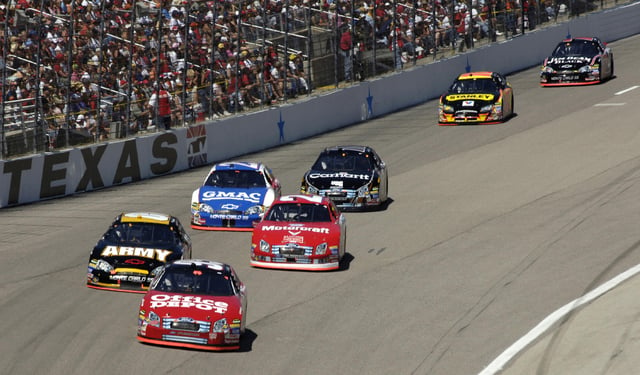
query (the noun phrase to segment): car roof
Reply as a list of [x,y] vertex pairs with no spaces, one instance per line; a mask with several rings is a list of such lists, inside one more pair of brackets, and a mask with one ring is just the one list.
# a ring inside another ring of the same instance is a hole
[[344,151],[365,152],[370,152],[374,150],[370,147],[368,146],[356,145],[338,145],[336,146],[326,147],[323,152],[340,151]]
[[577,37],[575,38],[569,38],[565,39],[560,43],[565,43],[575,41],[599,41],[599,38],[595,37]]
[[170,215],[165,214],[161,213],[149,212],[130,212],[126,213],[122,213],[120,217],[120,222],[127,223],[147,223],[169,225],[172,218]]
[[329,199],[318,195],[302,194],[292,194],[290,195],[284,195],[279,198],[275,200],[272,206],[281,203],[293,203],[314,204],[318,204],[329,205]]
[[168,265],[173,267],[173,265],[180,266],[190,266],[194,265],[197,267],[206,267],[218,271],[227,271],[230,267],[228,264],[204,259],[183,259],[181,260],[177,260]]
[[261,170],[264,168],[264,164],[257,162],[246,162],[240,161],[238,162],[225,162],[216,164],[211,168],[211,172],[218,170]]
[[492,79],[494,72],[484,71],[480,71],[482,72],[473,72],[463,73],[458,76],[457,80],[474,79]]

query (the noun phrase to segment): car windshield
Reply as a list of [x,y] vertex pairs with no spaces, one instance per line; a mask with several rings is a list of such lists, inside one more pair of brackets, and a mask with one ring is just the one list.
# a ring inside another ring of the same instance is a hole
[[499,91],[496,84],[492,79],[485,78],[483,79],[468,79],[456,80],[452,86],[450,91],[454,93],[491,93]]
[[580,40],[575,40],[573,41],[559,44],[554,51],[552,56],[555,57],[581,56],[590,57],[596,56],[599,52],[597,47],[592,41]]
[[372,161],[368,154],[356,152],[350,152],[342,151],[344,152],[328,153],[321,154],[312,167],[313,170],[334,171],[368,171],[373,169]]
[[266,187],[265,178],[261,172],[254,170],[217,170],[209,175],[205,183],[206,186],[225,188],[257,188]]
[[106,241],[119,243],[132,244],[150,244],[166,246],[171,246],[177,244],[179,240],[178,236],[170,226],[150,223],[120,223],[111,227],[107,232],[104,237]]
[[321,204],[282,203],[284,204],[277,204],[272,207],[267,215],[266,220],[275,221],[300,222],[330,222],[331,219],[328,207]]
[[234,290],[230,278],[221,271],[210,269],[206,267],[197,267],[186,266],[182,267],[168,267],[154,286],[153,290],[175,293],[184,293],[215,296],[230,296],[234,294]]

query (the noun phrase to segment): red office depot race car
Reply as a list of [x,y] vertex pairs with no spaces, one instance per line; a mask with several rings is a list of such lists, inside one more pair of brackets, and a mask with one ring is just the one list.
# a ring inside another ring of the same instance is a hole
[[144,343],[213,351],[240,349],[240,336],[244,333],[247,301],[245,286],[230,265],[206,260],[190,260],[176,261],[165,266],[152,282],[149,290],[141,302],[138,323],[138,340]]
[[322,271],[339,269],[341,261],[345,253],[346,235],[346,218],[336,207],[330,199],[315,195],[286,195],[275,201],[262,220],[254,229],[252,239],[250,264],[255,267],[279,269]]

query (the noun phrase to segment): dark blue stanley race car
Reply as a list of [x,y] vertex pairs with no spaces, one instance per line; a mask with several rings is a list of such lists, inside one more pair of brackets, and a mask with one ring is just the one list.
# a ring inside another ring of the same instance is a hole
[[225,162],[213,166],[204,181],[203,185],[193,192],[191,203],[191,227],[195,229],[206,230],[253,231],[254,224],[260,221],[266,210],[281,193],[280,184],[268,167],[261,163],[237,162]]
[[147,291],[152,280],[163,266],[171,261],[190,258],[192,251],[191,239],[177,218],[166,214],[143,212],[132,212],[119,214],[91,251],[88,267],[87,278],[87,286],[91,288],[142,293]]

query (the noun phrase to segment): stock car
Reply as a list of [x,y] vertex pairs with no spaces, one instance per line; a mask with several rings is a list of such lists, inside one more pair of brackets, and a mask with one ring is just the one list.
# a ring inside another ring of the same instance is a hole
[[320,271],[335,270],[340,268],[340,262],[345,253],[346,235],[346,218],[336,207],[330,199],[316,195],[285,195],[274,202],[263,219],[254,229],[252,237],[250,265],[255,267],[277,269]]
[[439,106],[439,125],[480,124],[494,124],[504,122],[514,114],[514,94],[511,86],[503,75],[496,72],[483,71],[481,72],[472,72],[460,74],[445,93],[440,97]]
[[242,162],[226,162],[213,165],[201,186],[193,192],[191,202],[191,227],[195,229],[206,230],[252,231],[255,223],[259,221],[272,202],[281,195],[281,185],[270,169],[264,163]]
[[151,284],[150,288],[140,303],[138,322],[137,339],[143,343],[166,346],[215,351],[240,349],[240,339],[245,330],[247,302],[246,287],[229,264],[200,259],[175,261],[163,267]]
[[590,85],[599,83],[614,77],[614,60],[612,50],[603,42],[599,38],[593,37],[588,38],[577,38],[565,39],[556,46],[551,55],[545,59],[541,68],[540,79],[540,86],[550,86]]
[[191,257],[192,251],[191,239],[177,218],[166,214],[145,212],[129,212],[118,215],[91,251],[88,267],[87,280],[87,286],[91,288],[139,293],[146,293],[153,278],[165,264],[172,261]]
[[376,208],[381,208],[388,199],[388,171],[387,166],[377,153],[369,146],[350,145],[326,147],[319,155],[313,165],[303,176],[300,189],[301,194],[319,195],[330,198],[340,210]]

